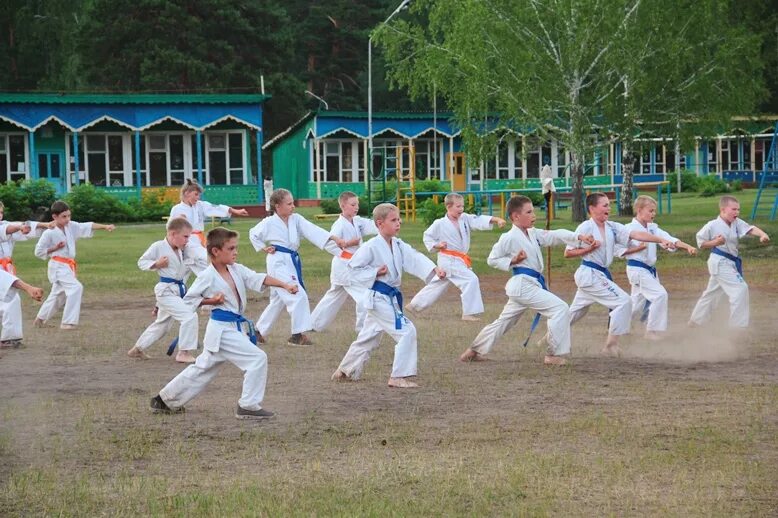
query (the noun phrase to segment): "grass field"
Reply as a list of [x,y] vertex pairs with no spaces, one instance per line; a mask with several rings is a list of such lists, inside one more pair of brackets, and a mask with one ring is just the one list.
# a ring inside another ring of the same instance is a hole
[[[128,515],[226,516],[431,515],[577,515],[774,516],[778,514],[778,328],[775,310],[778,282],[776,245],[761,246],[753,239],[744,241],[745,274],[751,288],[752,331],[734,341],[727,336],[725,306],[711,325],[691,335],[685,326],[691,308],[707,282],[706,258],[664,253],[658,267],[670,294],[671,330],[666,343],[644,343],[638,323],[620,359],[603,359],[597,353],[605,337],[607,312],[596,308],[573,328],[573,362],[565,368],[544,368],[539,346],[520,347],[530,325],[527,317],[495,349],[490,362],[467,365],[455,361],[483,326],[497,316],[505,302],[506,273],[490,269],[484,261],[500,231],[473,233],[474,267],[481,279],[486,311],[482,324],[461,322],[458,293],[451,288],[440,303],[415,321],[419,335],[419,390],[393,390],[386,387],[392,356],[391,340],[385,338],[358,383],[336,384],[328,380],[353,338],[353,305],[345,306],[336,329],[312,335],[316,345],[305,350],[285,346],[290,321],[284,315],[272,330],[266,349],[270,360],[266,405],[279,416],[268,423],[242,422],[233,417],[243,375],[228,365],[183,416],[157,416],[148,412],[148,399],[182,368],[164,355],[164,343],[151,349],[152,361],[132,361],[124,355],[151,319],[155,275],[138,271],[135,261],[150,243],[164,235],[163,224],[124,226],[78,243],[79,277],[85,286],[81,326],[76,332],[31,328],[37,305],[24,300],[25,348],[3,352],[0,361],[0,516],[50,515],[67,516]],[[717,215],[717,199],[683,195],[673,197],[673,214],[657,217],[661,226],[688,243],[702,224]],[[329,286],[329,256],[306,243],[301,250],[313,305]],[[552,252],[551,288],[569,302],[575,290],[571,276],[579,261],[563,260],[561,248]],[[33,243],[21,243],[14,254],[20,276],[48,290],[44,263],[32,257]],[[246,239],[252,220],[234,223],[242,234],[239,261],[264,272],[264,255],[255,253]],[[422,223],[404,224],[401,236],[415,246],[421,246]],[[250,297],[248,317],[256,318],[267,303],[267,293]],[[422,284],[407,276],[402,287],[408,299]],[[744,216],[750,211],[754,191],[741,193]],[[613,266],[616,282],[627,288],[622,263]],[[571,228],[569,214],[561,213],[553,226]],[[759,226],[778,238],[778,224],[761,221]]]

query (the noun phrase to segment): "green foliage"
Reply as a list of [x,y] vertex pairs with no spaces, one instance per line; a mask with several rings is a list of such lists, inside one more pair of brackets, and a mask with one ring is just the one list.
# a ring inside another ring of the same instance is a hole
[[[698,191],[699,185],[699,178],[695,172],[687,170],[682,170],[680,176],[681,188],[681,192],[694,192]],[[678,176],[676,171],[667,173],[667,177],[671,184],[672,192],[678,192]]]
[[716,175],[711,174],[703,177],[699,177],[698,189],[697,189],[702,197],[710,197],[719,194],[732,192],[730,186]]
[[37,216],[49,208],[56,198],[56,192],[52,184],[42,178],[38,180],[26,180],[15,182],[8,182],[0,185],[0,200],[5,206],[5,219],[18,221],[32,219],[37,219]]
[[[334,198],[335,199],[323,199],[320,203],[320,208],[324,214],[340,214],[341,210],[339,204],[338,199]],[[359,206],[358,215],[363,216],[367,216],[368,212],[368,201],[366,196],[359,196]]]
[[163,192],[159,190],[153,191],[144,191],[140,201],[136,198],[128,201],[127,204],[130,210],[134,221],[159,221],[163,217],[169,215],[171,209],[174,204],[173,201],[165,200]]
[[77,221],[87,221],[111,223],[135,221],[137,218],[130,206],[122,202],[117,198],[95,187],[89,183],[85,183],[73,187],[70,193],[66,195],[64,199],[70,206],[73,219]]
[[436,204],[431,198],[424,201],[417,205],[419,214],[426,225],[430,225],[437,219],[443,217],[446,213],[446,208],[444,204],[440,202]]

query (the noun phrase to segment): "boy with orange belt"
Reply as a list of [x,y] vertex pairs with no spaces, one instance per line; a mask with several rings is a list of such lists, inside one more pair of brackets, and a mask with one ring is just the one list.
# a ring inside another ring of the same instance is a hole
[[446,278],[436,278],[419,291],[407,306],[409,310],[419,312],[431,306],[445,293],[450,283],[455,285],[461,292],[461,297],[463,312],[462,321],[476,321],[480,320],[476,315],[483,313],[484,309],[478,278],[472,270],[472,263],[468,254],[470,243],[470,234],[472,230],[490,230],[495,222],[501,229],[505,224],[505,220],[498,217],[473,215],[464,213],[464,199],[460,194],[450,193],[444,199],[447,211],[446,216],[435,221],[423,234],[423,241],[428,250],[438,252],[438,266],[447,272]]
[[35,327],[43,327],[54,312],[64,305],[61,329],[70,330],[75,329],[79,322],[80,308],[83,290],[83,285],[77,280],[76,245],[76,239],[92,237],[94,230],[106,230],[110,232],[115,228],[113,224],[105,225],[94,223],[80,223],[71,221],[71,212],[69,206],[63,201],[56,201],[51,208],[54,226],[43,233],[35,248],[35,256],[43,260],[50,259],[48,266],[48,277],[52,285],[52,290],[40,309],[34,323]]

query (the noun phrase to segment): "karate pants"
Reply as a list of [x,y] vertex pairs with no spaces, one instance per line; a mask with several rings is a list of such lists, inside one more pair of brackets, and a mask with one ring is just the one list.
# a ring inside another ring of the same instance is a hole
[[0,334],[0,341],[18,340],[23,338],[22,323],[21,298],[17,292],[11,298],[4,302],[0,302],[0,314],[2,317],[2,331]]
[[306,332],[312,329],[310,309],[307,293],[303,287],[299,285],[299,290],[296,294],[292,294],[283,289],[274,287],[270,288],[269,304],[262,313],[256,323],[256,329],[263,337],[267,336],[272,326],[280,315],[282,311],[285,307],[291,318],[291,333],[294,334]]
[[463,315],[471,315],[483,313],[484,307],[480,290],[479,279],[472,270],[461,268],[447,272],[447,276],[442,279],[436,276],[417,293],[410,302],[410,306],[417,311],[422,311],[435,303],[445,292],[448,288],[450,283],[455,285],[461,292],[462,311]]
[[156,298],[158,311],[156,320],[150,324],[138,339],[135,346],[144,351],[157,341],[161,339],[169,330],[174,321],[179,322],[178,347],[180,351],[197,349],[198,331],[198,317],[196,309],[184,302],[182,298],[171,294]]
[[549,354],[558,355],[570,354],[571,348],[570,315],[569,305],[552,293],[531,282],[522,282],[520,296],[510,296],[508,301],[499,317],[480,331],[470,347],[474,351],[482,355],[488,354],[498,340],[512,328],[526,311],[530,318],[534,318],[535,314],[539,313],[547,319]]
[[632,319],[641,316],[644,310],[646,301],[650,302],[646,327],[646,331],[661,332],[666,331],[668,324],[668,295],[666,290],[661,284],[658,279],[645,269],[638,267],[627,267],[627,276],[631,285]]
[[364,288],[332,284],[315,308],[311,314],[312,329],[318,332],[323,331],[330,325],[345,302],[350,297],[356,302],[356,320],[355,329],[358,333],[363,327],[367,311],[358,300],[363,296]]
[[222,332],[218,351],[204,350],[197,358],[195,363],[190,365],[180,373],[159,392],[160,396],[167,405],[172,408],[182,407],[199,394],[216,375],[221,365],[226,361],[238,367],[244,374],[242,394],[238,402],[239,407],[249,410],[259,410],[264,397],[267,379],[267,354],[251,343],[247,336],[236,329],[229,329]]
[[188,244],[187,251],[189,257],[187,264],[194,274],[198,275],[209,266],[208,257],[206,248],[200,245],[194,245]]
[[702,325],[710,320],[712,311],[716,306],[720,298],[726,295],[730,304],[730,310],[729,327],[734,328],[748,328],[750,316],[749,301],[749,292],[748,285],[732,263],[721,261],[717,264],[718,272],[711,272],[707,287],[694,307],[690,320],[694,324]]
[[[632,308],[630,296],[616,284],[601,274],[592,275],[593,282],[584,286],[578,285],[578,289],[570,307],[571,319],[571,325],[581,319],[587,312],[591,304],[598,303],[610,309],[609,334],[616,336],[628,334],[630,330]],[[576,283],[578,284],[578,272],[576,272]]]
[[63,316],[61,322],[63,324],[74,325],[78,325],[83,291],[83,285],[78,281],[74,275],[64,275],[60,274],[56,280],[49,279],[52,283],[52,288],[49,295],[42,305],[36,317],[43,321],[48,321],[53,315],[57,311],[64,306]]
[[339,370],[355,380],[359,379],[372,351],[378,347],[382,336],[385,331],[396,341],[391,377],[405,377],[417,375],[417,335],[415,326],[407,319],[403,318],[402,329],[395,329],[395,312],[392,306],[380,295],[369,294],[374,297],[374,307],[368,310],[363,327],[356,339],[351,345],[339,366]]

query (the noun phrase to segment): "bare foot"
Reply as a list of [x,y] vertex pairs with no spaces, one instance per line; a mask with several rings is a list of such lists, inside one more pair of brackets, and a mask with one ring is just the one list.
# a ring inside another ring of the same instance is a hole
[[39,318],[36,318],[33,323],[33,326],[38,328],[42,328],[46,327],[46,321],[43,320]]
[[128,357],[137,359],[146,360],[151,358],[142,350],[136,346],[132,348],[127,352]]
[[663,335],[660,333],[652,331],[646,331],[644,335],[644,338],[651,341],[660,341],[664,339]]
[[549,355],[544,356],[544,365],[550,365],[561,366],[567,364],[567,360],[561,356]]
[[463,321],[474,322],[478,322],[482,319],[478,317],[473,315],[463,315],[461,319]]
[[60,327],[60,329],[65,330],[76,330],[78,326],[77,325],[69,324],[61,324]]
[[601,351],[601,354],[606,355],[604,356],[619,357],[622,352],[620,347],[616,344],[606,345]]
[[175,361],[179,363],[195,363],[196,359],[189,350],[179,351],[176,356]]
[[405,306],[404,311],[407,314],[413,317],[417,317],[420,315],[420,311],[410,304],[409,304]]
[[388,386],[394,388],[416,388],[420,385],[412,381],[407,378],[398,378],[390,377],[388,381]]
[[465,352],[460,355],[459,361],[464,363],[486,361],[487,359],[472,349],[468,348]]
[[352,380],[347,374],[343,372],[339,369],[338,369],[331,375],[331,380],[339,382],[344,381],[352,381]]

